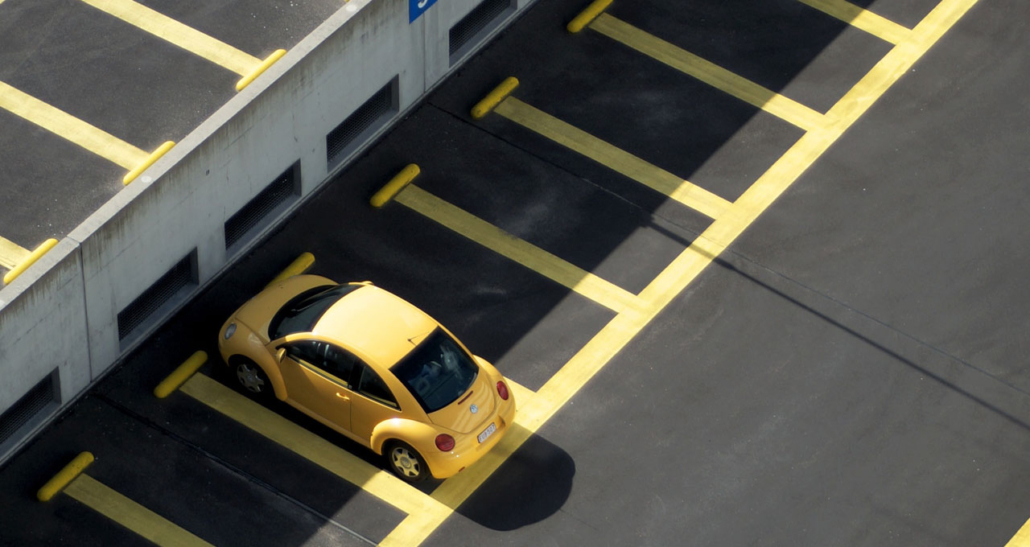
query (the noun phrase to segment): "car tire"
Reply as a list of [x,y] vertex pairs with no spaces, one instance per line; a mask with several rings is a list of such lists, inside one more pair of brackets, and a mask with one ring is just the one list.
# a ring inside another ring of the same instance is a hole
[[262,401],[268,401],[272,399],[274,395],[274,389],[269,379],[265,373],[257,364],[250,360],[242,357],[232,360],[232,372],[236,379],[237,383],[243,390],[247,394],[253,398]]
[[399,441],[393,441],[388,443],[384,452],[388,467],[401,479],[409,483],[416,483],[426,479],[430,474],[429,468],[424,459],[416,450],[406,443]]

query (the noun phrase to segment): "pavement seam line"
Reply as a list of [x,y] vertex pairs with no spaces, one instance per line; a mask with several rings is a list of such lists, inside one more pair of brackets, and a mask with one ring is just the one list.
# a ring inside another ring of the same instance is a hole
[[[984,369],[956,355],[941,347],[937,346],[847,303],[811,286],[805,284],[787,275],[735,252],[730,251],[723,254],[730,254],[760,270],[767,272],[806,292],[830,303],[836,307],[854,314],[859,318],[873,324],[877,325],[914,344],[925,348],[945,358],[980,374],[1001,386],[1026,397],[1030,398],[1030,392],[998,377]],[[716,259],[723,262],[725,267],[745,276],[752,277],[740,268],[726,260]],[[810,312],[822,316],[826,314],[804,304],[797,303],[797,305],[804,307]],[[841,323],[826,316],[825,319],[834,323],[845,330],[854,330]],[[782,292],[770,286],[766,286],[767,291]],[[765,286],[765,283],[754,279],[758,283]]]
[[497,114],[597,162],[670,198],[710,218],[718,218],[730,205],[729,201],[707,190],[650,163],[538,109],[514,97],[508,97],[494,109]]
[[779,118],[806,131],[816,130],[825,125],[824,115],[812,109],[657,37],[606,13],[602,14],[588,27],[639,52]]
[[892,44],[896,45],[909,36],[911,30],[901,25],[845,0],[797,0],[800,2]]
[[[914,30],[908,39],[891,50],[833,107],[833,123],[817,131],[808,132],[778,160],[734,204],[726,215],[719,218],[639,294],[652,305],[645,313],[636,317],[623,313],[616,316],[539,390],[531,403],[519,413],[508,435],[476,464],[462,474],[447,480],[431,496],[454,510],[486,481],[514,451],[566,404],[603,367],[689,285],[766,209],[788,188],[881,96],[917,62],[978,0],[943,0]],[[404,538],[407,545],[417,545],[426,539],[445,520],[446,516],[427,525],[404,520],[382,543],[392,545],[393,537]]]

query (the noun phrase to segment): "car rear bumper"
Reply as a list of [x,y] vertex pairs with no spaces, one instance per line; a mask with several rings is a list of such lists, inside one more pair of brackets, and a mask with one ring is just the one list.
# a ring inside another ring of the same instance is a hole
[[[484,456],[505,437],[514,424],[516,406],[513,395],[501,408],[495,419],[485,423],[482,428],[458,440],[454,450],[446,453],[434,451],[424,456],[434,477],[438,479],[445,479],[455,475],[472,465]],[[497,430],[481,444],[476,437],[491,424],[495,423]]]

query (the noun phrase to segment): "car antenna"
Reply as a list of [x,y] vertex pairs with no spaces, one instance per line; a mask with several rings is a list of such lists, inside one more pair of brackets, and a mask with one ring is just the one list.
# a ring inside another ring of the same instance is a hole
[[406,340],[414,346],[418,345],[413,341],[418,338],[424,337],[429,334],[429,332],[433,332],[431,331],[425,333],[413,336]]

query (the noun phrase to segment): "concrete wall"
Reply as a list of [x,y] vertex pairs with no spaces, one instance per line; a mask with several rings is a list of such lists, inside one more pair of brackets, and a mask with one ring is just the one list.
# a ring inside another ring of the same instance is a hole
[[[231,261],[225,250],[223,223],[278,176],[299,161],[301,201],[331,176],[326,156],[326,135],[384,85],[397,77],[399,93],[399,118],[453,68],[449,56],[448,35],[450,27],[478,4],[478,0],[440,0],[420,18],[409,25],[408,0],[351,0],[252,84],[215,113],[146,172],[74,230],[38,263],[0,292],[0,409],[5,410],[55,368],[60,368],[60,403],[65,404],[113,366],[136,343],[118,339],[117,315],[183,257],[196,252],[196,283],[162,308],[141,332],[140,340]],[[11,454],[11,442],[0,447],[0,460]],[[521,10],[530,1],[519,0]]]

